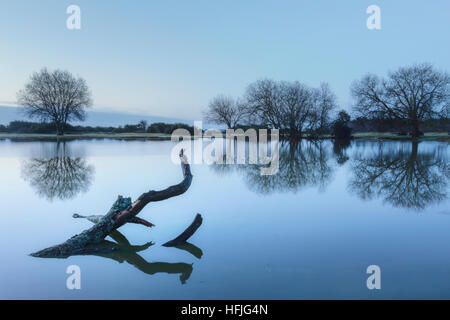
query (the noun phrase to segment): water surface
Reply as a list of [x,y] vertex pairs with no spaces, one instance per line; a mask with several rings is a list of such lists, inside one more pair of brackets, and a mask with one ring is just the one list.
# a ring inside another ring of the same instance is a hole
[[[281,144],[280,149],[280,169],[275,176],[261,176],[258,165],[192,165],[193,183],[184,195],[148,205],[139,215],[157,225],[152,229],[129,223],[107,238],[120,249],[112,254],[73,256],[66,259],[45,259],[30,257],[30,253],[62,242],[92,225],[88,220],[72,218],[73,212],[85,215],[105,214],[118,195],[136,197],[151,189],[161,189],[181,181],[182,175],[179,166],[170,162],[170,152],[175,143],[168,141],[121,141],[105,140],[73,141],[58,145],[52,142],[16,142],[0,140],[0,200],[2,212],[0,227],[0,298],[79,299],[103,298],[124,299],[276,299],[335,298],[450,298],[450,228],[448,142],[383,142],[355,141],[350,144],[333,145],[330,141],[314,142],[304,141],[298,145]],[[176,236],[190,224],[198,212],[205,218],[202,226],[184,248],[167,248],[160,245]],[[68,290],[66,268],[70,265],[79,265],[82,273],[82,290]],[[366,268],[373,264],[381,266],[382,290],[368,290]]]

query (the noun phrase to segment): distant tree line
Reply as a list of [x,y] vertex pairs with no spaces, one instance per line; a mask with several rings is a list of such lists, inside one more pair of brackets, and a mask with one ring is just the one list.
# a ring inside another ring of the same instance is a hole
[[310,137],[317,137],[324,134],[331,134],[338,138],[347,138],[351,136],[352,131],[393,131],[415,137],[423,136],[423,130],[449,130],[450,93],[450,76],[445,72],[437,70],[430,64],[417,64],[407,67],[403,67],[394,72],[390,72],[385,79],[369,74],[352,84],[351,92],[354,102],[352,107],[353,121],[348,113],[338,108],[336,96],[327,83],[323,83],[316,89],[296,81],[276,81],[269,79],[260,80],[250,84],[242,98],[237,99],[221,95],[213,98],[204,114],[204,120],[217,124],[225,125],[229,128],[258,126],[280,129],[281,134],[294,138],[301,138],[305,133]]
[[177,129],[185,129],[189,131],[191,135],[194,135],[194,127],[183,123],[167,124],[168,123],[157,122],[159,123],[154,123],[149,126],[147,130],[148,133],[158,133],[171,134]]
[[[435,69],[431,64],[417,64],[412,66],[402,67],[383,78],[368,74],[353,83],[350,90],[353,100],[351,115],[338,107],[336,96],[327,83],[323,83],[318,87],[311,87],[297,81],[277,81],[270,79],[262,79],[250,84],[242,97],[236,98],[220,95],[212,99],[203,115],[206,121],[231,128],[268,128],[279,129],[282,136],[297,139],[304,137],[315,138],[328,134],[341,139],[349,138],[352,132],[363,131],[393,131],[414,137],[423,135],[424,130],[444,130],[448,132],[450,111],[450,77],[448,73]],[[44,68],[40,71],[32,74],[29,81],[17,95],[17,100],[30,118],[38,119],[41,123],[15,121],[6,126],[0,126],[0,130],[6,132],[37,133],[50,133],[55,132],[59,135],[70,132],[102,132],[121,133],[130,132],[171,133],[178,128],[186,128],[193,134],[193,127],[182,124],[172,124],[156,123],[149,125],[145,121],[116,128],[112,127],[86,127],[69,125],[72,120],[85,120],[86,109],[92,105],[91,93],[84,79],[75,77],[67,71],[57,70],[51,72]]]
[[[183,123],[168,124],[166,123],[154,123],[147,127],[147,122],[144,120],[137,124],[127,124],[123,126],[115,127],[104,127],[98,126],[94,127],[90,126],[74,126],[66,123],[63,128],[64,132],[69,134],[94,133],[152,133],[171,134],[175,129],[182,128],[188,130],[192,135],[194,132],[194,127]],[[13,121],[6,125],[0,125],[0,132],[9,133],[34,134],[53,134],[57,129],[57,125],[54,123],[45,123],[21,121]]]

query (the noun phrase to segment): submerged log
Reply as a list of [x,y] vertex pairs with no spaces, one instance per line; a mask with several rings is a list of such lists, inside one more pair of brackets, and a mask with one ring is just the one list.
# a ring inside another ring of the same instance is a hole
[[186,242],[196,231],[201,225],[203,220],[200,214],[197,214],[194,220],[188,228],[176,238],[163,244],[163,246],[168,247],[180,246],[181,245],[186,244]]
[[[183,179],[179,184],[171,186],[163,190],[157,191],[152,190],[141,195],[136,201],[132,203],[130,198],[125,198],[120,195],[106,215],[102,216],[89,216],[88,219],[92,219],[95,225],[79,234],[74,236],[63,243],[31,254],[33,257],[65,257],[77,254],[86,254],[97,251],[100,243],[113,231],[119,228],[126,223],[136,223],[145,225],[151,227],[153,224],[136,216],[148,203],[165,200],[182,194],[187,191],[191,184],[192,180],[192,176],[189,164],[186,157],[181,149],[180,155],[182,174],[183,172]],[[75,213],[74,217],[84,217]]]

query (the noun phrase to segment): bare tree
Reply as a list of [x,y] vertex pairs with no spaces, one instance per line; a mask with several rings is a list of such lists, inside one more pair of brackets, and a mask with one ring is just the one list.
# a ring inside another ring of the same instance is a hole
[[245,108],[244,104],[240,101],[228,96],[220,95],[214,98],[209,104],[208,109],[204,114],[204,120],[217,124],[225,124],[229,128],[233,128],[237,126],[239,122],[243,119],[245,112]]
[[437,118],[448,117],[450,106],[450,76],[446,73],[435,70],[430,64],[419,64],[411,66],[399,68],[397,71],[389,73],[388,77],[381,79],[374,75],[369,74],[352,84],[351,92],[356,102],[354,108],[357,113],[368,118],[395,119],[402,119],[407,120],[411,128],[411,132],[413,137],[421,135],[419,128],[420,122],[428,119]]
[[315,106],[311,114],[310,121],[310,129],[320,134],[325,133],[327,130],[331,122],[331,116],[333,112],[338,106],[336,96],[327,83],[322,83],[318,89],[315,89]]
[[282,95],[280,87],[276,81],[269,79],[262,79],[251,84],[247,87],[246,96],[246,101],[248,110],[249,120],[252,123],[264,125],[268,125],[274,128],[281,129],[282,127]]
[[250,84],[247,89],[246,96],[247,112],[250,118],[250,122],[261,125],[265,125],[279,129],[288,134],[291,138],[300,137],[305,129],[316,130],[325,128],[329,120],[331,112],[336,106],[336,97],[327,84],[322,84],[319,89],[311,88],[298,82],[276,81],[269,79],[263,79]]
[[84,79],[75,77],[67,71],[57,70],[50,72],[45,68],[40,71],[32,74],[30,81],[26,84],[24,89],[18,92],[17,97],[19,105],[22,105],[29,117],[38,119],[42,121],[49,121],[55,124],[58,135],[63,135],[66,124],[73,120],[84,120],[86,116],[85,108],[92,106],[91,93]]
[[289,82],[283,81],[278,83],[279,89],[281,93],[281,98],[282,128],[288,132],[290,137],[301,136],[303,130],[308,124],[310,122],[311,116],[314,112],[314,91],[310,88],[298,82]]

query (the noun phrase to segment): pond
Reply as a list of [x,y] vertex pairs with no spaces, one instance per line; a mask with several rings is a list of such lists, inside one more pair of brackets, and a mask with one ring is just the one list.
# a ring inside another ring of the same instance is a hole
[[[303,141],[297,145],[281,144],[279,170],[275,175],[261,175],[257,164],[223,165],[192,164],[193,178],[191,188],[183,195],[147,205],[139,215],[157,226],[151,229],[138,224],[127,224],[109,237],[121,249],[109,254],[71,256],[65,259],[31,257],[30,253],[58,244],[92,226],[87,219],[74,219],[72,214],[91,215],[105,214],[119,195],[137,198],[145,191],[162,189],[182,181],[181,168],[169,159],[174,141],[79,140],[58,144],[54,142],[18,142],[4,140],[0,142],[0,198],[2,219],[0,225],[0,299],[335,299],[450,298],[450,210],[448,197],[450,173],[448,142],[352,141],[348,144],[334,144],[330,141]],[[165,247],[161,245],[174,238],[190,224],[198,212],[203,216],[203,224],[183,248]],[[366,268],[375,264],[381,268],[381,290],[368,290]],[[67,290],[67,268],[72,265],[79,266],[81,271],[81,290]]]

